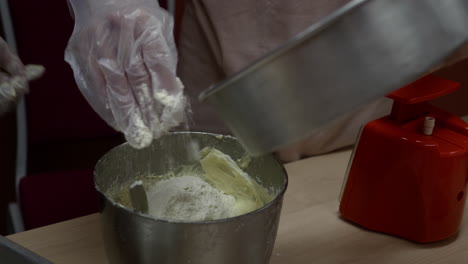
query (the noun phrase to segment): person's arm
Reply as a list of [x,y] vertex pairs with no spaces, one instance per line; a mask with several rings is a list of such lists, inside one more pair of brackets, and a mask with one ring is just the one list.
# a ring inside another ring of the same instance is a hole
[[69,0],[75,19],[75,27],[66,50],[65,59],[71,65],[78,86],[85,97],[97,113],[111,126],[124,133],[127,140],[133,147],[140,148],[148,146],[151,142],[183,121],[186,101],[183,91],[183,86],[176,75],[177,53],[173,37],[173,19],[167,12],[158,6],[157,1],[151,0]]

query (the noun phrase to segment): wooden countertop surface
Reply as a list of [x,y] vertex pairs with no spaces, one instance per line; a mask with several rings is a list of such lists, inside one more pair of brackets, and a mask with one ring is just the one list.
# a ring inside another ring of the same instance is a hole
[[[338,213],[338,199],[351,151],[344,151],[311,158],[286,165],[291,180],[285,198],[278,236],[271,264],[307,264],[311,263],[320,264],[350,263],[357,264],[463,264],[468,263],[468,232],[466,224],[468,220],[466,210],[462,228],[457,237],[448,241],[430,244],[418,244],[394,237],[365,230],[340,219]],[[8,238],[56,263],[97,263],[101,264],[106,262],[100,230],[100,214],[91,215],[9,236]]]

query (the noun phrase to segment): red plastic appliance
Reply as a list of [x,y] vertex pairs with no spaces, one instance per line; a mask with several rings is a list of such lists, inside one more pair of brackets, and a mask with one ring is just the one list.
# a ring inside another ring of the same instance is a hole
[[394,102],[391,114],[369,123],[363,127],[350,163],[341,199],[340,212],[343,218],[369,229],[394,235],[418,242],[431,242],[446,239],[457,233],[462,219],[465,201],[465,195],[468,178],[468,125],[457,116],[431,105],[427,101],[450,93],[461,87],[458,83],[429,75],[388,95]]

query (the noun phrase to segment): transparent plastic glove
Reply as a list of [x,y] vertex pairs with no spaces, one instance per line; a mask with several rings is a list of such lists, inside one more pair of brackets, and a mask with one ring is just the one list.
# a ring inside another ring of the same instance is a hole
[[96,112],[111,126],[124,133],[127,140],[133,147],[140,148],[148,146],[151,142],[183,121],[186,101],[183,92],[183,86],[176,74],[177,53],[173,38],[173,19],[169,14],[158,6],[156,0],[70,0],[75,19],[75,27],[66,50],[65,59],[72,67],[78,87]]
[[38,78],[43,74],[44,68],[39,65],[30,65],[24,66],[20,59],[10,50],[6,42],[0,38],[0,114],[8,110],[17,100],[21,96],[28,92],[28,81]]

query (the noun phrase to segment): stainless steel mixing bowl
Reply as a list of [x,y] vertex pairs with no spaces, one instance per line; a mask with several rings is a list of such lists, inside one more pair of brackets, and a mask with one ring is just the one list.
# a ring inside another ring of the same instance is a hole
[[250,213],[236,217],[222,220],[193,222],[157,220],[124,207],[114,201],[112,195],[115,189],[127,185],[138,177],[149,173],[162,174],[183,164],[188,164],[193,161],[187,151],[190,141],[197,141],[200,147],[213,146],[236,159],[240,158],[246,153],[234,137],[222,137],[212,134],[188,133],[173,133],[165,136],[156,141],[148,148],[141,150],[132,149],[128,144],[120,145],[109,152],[99,161],[95,169],[95,185],[102,198],[102,227],[106,250],[110,263],[114,263],[201,264],[261,264],[268,263],[274,246],[284,193],[287,187],[287,175],[282,165],[272,156],[254,158],[246,170],[249,174],[267,188],[277,190],[273,201],[262,208]]
[[225,81],[204,92],[200,98],[212,104],[236,136],[250,153],[259,155],[273,151],[303,138],[332,120],[355,109],[365,103],[382,96],[409,83],[425,74],[444,59],[468,41],[468,0],[353,0],[342,8],[298,35],[284,45]]

